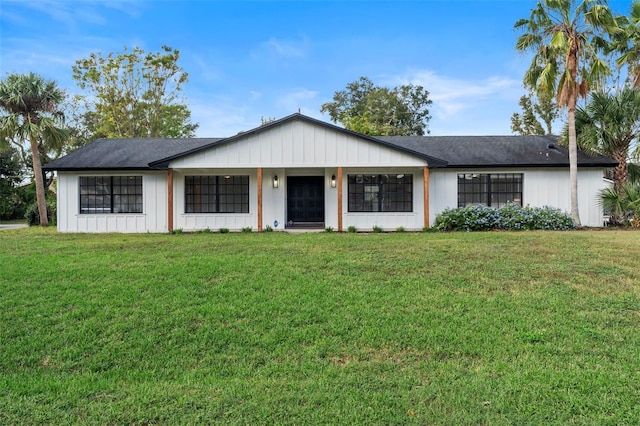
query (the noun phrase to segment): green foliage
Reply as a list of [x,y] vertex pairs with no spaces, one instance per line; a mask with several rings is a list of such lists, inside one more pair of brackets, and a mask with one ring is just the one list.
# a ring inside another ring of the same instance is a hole
[[176,235],[181,234],[183,233],[183,229],[181,228],[176,228],[172,230],[171,233],[172,234]]
[[252,228],[250,227],[243,227],[241,231],[241,232],[246,233],[250,233],[252,232]]
[[383,231],[382,227],[378,226],[379,225],[374,225],[372,229],[374,233],[382,233]]
[[432,102],[429,98],[429,93],[422,86],[404,85],[390,89],[385,87],[376,86],[365,76],[360,79],[348,84],[346,89],[335,93],[333,97],[333,102],[326,103],[321,106],[321,113],[329,113],[331,120],[335,123],[341,123],[346,129],[369,135],[422,135],[429,133],[428,124],[430,119],[429,108]]
[[535,91],[530,91],[528,95],[523,95],[520,99],[519,104],[522,109],[522,114],[514,113],[511,118],[511,132],[521,135],[536,135],[553,134],[552,128],[553,124],[559,117],[559,109],[553,97],[544,92],[537,96]]
[[[28,226],[36,226],[40,225],[40,220],[38,207],[37,203],[33,203],[26,209],[24,217],[26,219]],[[51,225],[55,225],[57,216],[56,209],[56,203],[52,201],[48,201],[46,207],[48,222]]]
[[73,68],[73,77],[80,88],[88,91],[89,95],[83,97],[88,113],[83,117],[84,123],[94,137],[128,138],[143,137],[192,137],[198,125],[190,122],[191,114],[188,108],[179,97],[182,86],[188,79],[188,74],[178,65],[179,51],[163,45],[161,51],[156,53],[148,53],[137,47],[129,50],[125,47],[122,53],[110,53],[106,56],[93,53],[86,59],[77,60]]
[[334,230],[334,228],[330,226],[329,226],[325,228],[325,232],[328,233],[332,233]]
[[0,151],[0,219],[15,219],[24,217],[25,206],[21,204],[20,189],[19,185],[24,180],[24,171],[18,154],[16,149],[12,147],[8,147],[6,151]]
[[266,225],[264,229],[262,230],[265,232],[273,232],[273,228],[269,225]]
[[225,227],[219,229],[219,233],[224,234],[226,234],[230,232],[231,231],[227,228],[223,228]]
[[[619,164],[613,171],[614,189],[618,190],[629,181],[629,169],[628,165],[631,161],[633,145],[640,135],[640,91],[629,88],[624,88],[614,93],[593,92],[586,107],[576,109],[576,126],[578,134],[578,146],[588,153],[605,155],[615,159]],[[639,152],[636,146],[636,154]]]
[[610,216],[611,223],[615,225],[628,223],[635,227],[640,227],[640,184],[631,184],[627,183],[622,185],[617,189],[613,188],[604,190],[600,192],[601,204],[605,211],[610,212]]
[[355,233],[357,232],[357,228],[354,226],[349,226],[347,230],[349,234],[350,233]]
[[442,231],[482,231],[498,229],[503,230],[568,230],[575,229],[576,225],[570,215],[558,209],[550,207],[522,207],[513,203],[509,203],[501,208],[497,208],[475,205],[453,209],[447,209],[440,213],[436,218],[435,228]]
[[2,376],[0,415],[2,425],[333,425],[634,425],[640,423],[638,371],[640,284],[638,277],[638,232],[628,231],[444,233],[359,235],[282,233],[221,235],[107,234],[70,234],[37,227],[0,232],[0,369]]
[[396,232],[405,232],[405,228],[402,226],[400,226],[396,228]]

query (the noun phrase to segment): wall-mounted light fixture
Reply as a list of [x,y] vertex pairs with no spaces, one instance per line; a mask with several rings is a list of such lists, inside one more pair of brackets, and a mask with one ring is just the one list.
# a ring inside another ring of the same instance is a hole
[[331,176],[330,184],[331,188],[336,188],[336,176],[334,175]]
[[279,182],[278,177],[279,176],[275,175],[273,177],[273,188],[278,188],[279,186]]

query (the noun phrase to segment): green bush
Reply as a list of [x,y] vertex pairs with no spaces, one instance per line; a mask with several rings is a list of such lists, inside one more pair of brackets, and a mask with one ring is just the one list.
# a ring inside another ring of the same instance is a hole
[[372,227],[374,233],[380,233],[384,230],[382,228],[376,225],[374,227],[373,225],[373,229]]
[[[24,216],[29,226],[40,226],[40,220],[37,202],[31,204],[27,209]],[[56,225],[57,212],[56,203],[50,200],[47,204],[47,214],[49,225]]]
[[442,231],[479,231],[496,229],[509,230],[566,230],[575,229],[576,225],[569,214],[553,207],[522,207],[513,203],[509,203],[501,208],[496,208],[476,205],[453,209],[447,209],[440,213],[436,218],[435,228]]
[[265,225],[267,226],[262,230],[265,232],[273,232],[273,228],[269,225]]
[[405,228],[402,226],[400,226],[396,228],[396,232],[405,232]]
[[230,232],[228,228],[220,228],[218,233],[225,234]]
[[330,233],[334,231],[333,227],[329,226],[325,228],[325,232]]
[[244,233],[250,233],[252,232],[252,228],[250,227],[243,227],[241,231]]
[[357,228],[354,226],[349,226],[347,230],[350,233],[355,233],[357,232]]

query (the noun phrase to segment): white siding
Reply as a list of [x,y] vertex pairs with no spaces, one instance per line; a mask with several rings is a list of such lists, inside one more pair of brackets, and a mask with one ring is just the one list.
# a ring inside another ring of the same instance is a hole
[[426,165],[424,160],[396,150],[321,126],[303,122],[294,121],[240,139],[214,148],[172,161],[170,167],[178,169],[183,168],[254,168],[258,167],[269,168],[304,167],[384,167],[392,164],[398,167]]
[[[109,232],[130,233],[153,232],[167,232],[167,172],[139,172],[135,171],[115,172],[62,172],[58,172],[57,189],[57,227],[60,232]],[[139,214],[79,214],[79,176],[143,176],[143,213]]]
[[[523,173],[523,205],[539,207],[549,206],[570,212],[570,194],[569,173],[568,169],[562,168],[533,168],[531,169],[500,169],[494,170],[472,169],[458,170],[432,169],[430,175],[430,223],[434,224],[436,215],[445,209],[457,207],[457,173]],[[598,227],[603,225],[603,219],[602,210],[598,204],[598,192],[605,187],[602,169],[595,168],[579,169],[578,179],[579,211],[582,225]]]

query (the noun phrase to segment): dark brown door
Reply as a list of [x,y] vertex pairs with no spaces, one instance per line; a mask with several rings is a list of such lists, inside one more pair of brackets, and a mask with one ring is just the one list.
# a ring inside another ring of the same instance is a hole
[[287,203],[288,221],[299,222],[324,222],[324,176],[294,176],[287,178]]

